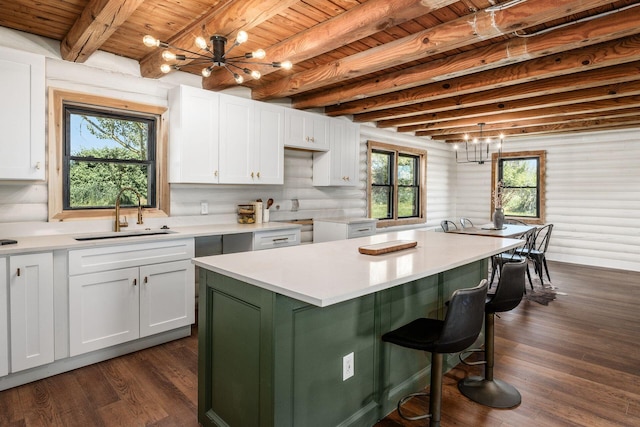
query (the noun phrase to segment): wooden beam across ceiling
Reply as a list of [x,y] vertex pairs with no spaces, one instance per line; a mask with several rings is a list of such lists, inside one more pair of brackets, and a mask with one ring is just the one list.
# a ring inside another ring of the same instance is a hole
[[516,1],[510,6],[503,5],[486,9],[410,35],[402,38],[311,69],[253,89],[252,98],[262,100],[286,97],[377,71],[400,64],[416,60],[503,35],[507,33],[564,17],[569,9],[575,13],[608,4],[607,0],[569,0],[561,2],[554,0],[540,0],[533,3]]
[[595,18],[544,30],[534,34],[527,34],[481,48],[431,61],[412,67],[369,79],[341,86],[339,90],[329,89],[306,95],[294,96],[292,106],[301,109],[343,104],[361,98],[364,93],[369,97],[419,86],[497,68],[518,62],[555,54],[600,43],[622,37],[640,33],[637,16],[632,13],[625,13],[625,8],[621,10],[607,13]]
[[111,36],[133,13],[145,0],[91,0],[87,5],[79,17],[61,42],[60,49],[62,58],[69,61],[83,63],[107,41]]

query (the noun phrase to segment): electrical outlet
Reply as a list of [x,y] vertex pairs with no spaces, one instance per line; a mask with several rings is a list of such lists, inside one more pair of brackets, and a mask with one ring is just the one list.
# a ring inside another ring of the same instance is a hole
[[343,357],[343,381],[345,381],[353,376],[354,376],[354,353],[352,352]]
[[201,215],[207,215],[208,213],[208,203],[206,202],[201,202]]

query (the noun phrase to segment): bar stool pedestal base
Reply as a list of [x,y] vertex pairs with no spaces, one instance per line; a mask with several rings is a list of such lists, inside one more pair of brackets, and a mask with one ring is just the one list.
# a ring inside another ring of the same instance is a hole
[[461,379],[458,383],[458,388],[463,395],[472,400],[483,405],[496,408],[512,408],[521,404],[521,396],[517,389],[511,385],[503,381],[497,379],[487,380],[482,377],[476,376]]

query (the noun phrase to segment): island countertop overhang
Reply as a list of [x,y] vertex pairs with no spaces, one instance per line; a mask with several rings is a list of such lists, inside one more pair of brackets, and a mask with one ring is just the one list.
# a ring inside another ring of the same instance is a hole
[[[387,289],[402,284],[436,274],[492,256],[524,244],[523,240],[442,233],[425,230],[408,230],[399,232],[384,233],[368,237],[258,251],[194,258],[193,262],[199,267],[320,307],[324,307]],[[375,256],[359,254],[358,247],[397,240],[412,240],[418,242],[415,248]]]

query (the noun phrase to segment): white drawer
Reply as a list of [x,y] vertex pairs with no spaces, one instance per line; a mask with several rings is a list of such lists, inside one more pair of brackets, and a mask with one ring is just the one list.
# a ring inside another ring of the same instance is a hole
[[367,222],[365,223],[359,223],[349,224],[348,227],[347,238],[349,239],[374,235],[376,234],[376,222]]
[[195,255],[194,238],[148,243],[135,243],[122,245],[75,250],[69,251],[69,276],[145,265],[162,263],[193,258]]
[[254,232],[253,250],[257,250],[270,249],[279,247],[292,246],[300,244],[300,229],[289,229],[287,230],[282,230],[259,232]]

